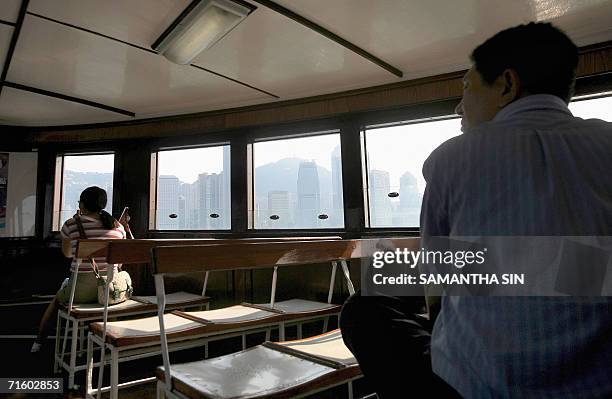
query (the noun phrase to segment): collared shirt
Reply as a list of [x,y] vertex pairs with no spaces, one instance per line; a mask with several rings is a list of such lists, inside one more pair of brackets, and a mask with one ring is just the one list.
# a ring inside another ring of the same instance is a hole
[[[562,99],[549,95],[533,95],[518,100],[502,109],[494,119],[447,141],[435,150],[424,164],[423,173],[427,183],[421,215],[422,236],[569,235],[612,235],[612,123],[574,118]],[[443,297],[441,311],[435,323],[431,345],[432,369],[466,398],[595,398],[612,397],[612,298],[592,298],[588,300],[566,297]]]

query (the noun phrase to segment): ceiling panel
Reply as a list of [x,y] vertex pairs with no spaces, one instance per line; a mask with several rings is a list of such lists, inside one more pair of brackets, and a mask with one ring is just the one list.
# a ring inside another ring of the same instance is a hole
[[17,20],[22,1],[20,0],[0,0],[1,5],[0,10],[0,20],[11,22],[16,22]]
[[4,86],[0,99],[0,124],[38,126],[95,123],[104,122],[130,120],[131,118],[127,116],[77,103],[20,90]]
[[[498,0],[460,0],[456,1],[440,0],[417,1],[391,0],[372,1],[368,0],[277,0],[280,4],[326,28],[404,71],[406,79],[427,76],[462,69],[470,65],[468,56],[475,46],[502,29],[535,20],[544,20],[553,22],[564,28],[579,45],[589,44],[582,39],[588,36],[591,40],[600,41],[611,40],[610,30],[612,26],[612,2],[605,0],[518,0],[514,1]],[[600,35],[596,40],[593,33]],[[577,32],[578,27],[585,32]]]
[[0,25],[0,71],[3,71],[5,60],[6,62],[6,57],[14,29],[12,26],[4,25]]
[[189,4],[191,0],[105,0],[101,1],[89,0],[30,0],[28,11],[107,35],[143,47],[148,48]]
[[158,116],[226,108],[271,100],[270,96],[193,67],[173,64],[162,57],[121,43],[27,15],[9,71],[7,80],[17,83],[64,94],[135,112],[138,117]]
[[327,38],[263,6],[262,5],[218,43],[195,59],[194,63],[271,92],[284,99],[314,95],[399,81],[396,76]]

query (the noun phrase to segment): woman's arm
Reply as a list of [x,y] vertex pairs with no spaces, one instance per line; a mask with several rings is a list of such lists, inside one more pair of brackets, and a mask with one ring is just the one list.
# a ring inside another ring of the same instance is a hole
[[73,257],[72,253],[72,249],[71,240],[68,238],[62,237],[62,252],[66,258],[71,258]]

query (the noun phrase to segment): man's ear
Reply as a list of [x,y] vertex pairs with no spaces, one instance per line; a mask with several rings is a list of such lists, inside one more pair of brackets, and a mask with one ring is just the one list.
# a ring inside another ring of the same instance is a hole
[[499,103],[499,108],[502,108],[519,98],[521,90],[521,83],[520,78],[516,70],[512,69],[507,69],[502,72],[500,77],[502,88],[501,97]]

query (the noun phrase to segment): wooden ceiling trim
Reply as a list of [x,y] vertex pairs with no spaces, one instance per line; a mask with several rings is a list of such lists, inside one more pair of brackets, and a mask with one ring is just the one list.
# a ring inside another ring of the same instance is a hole
[[[462,85],[461,78],[465,71],[451,73],[368,88],[306,98],[211,112],[146,120],[74,127],[54,127],[34,129],[33,141],[38,143],[111,140],[135,138],[146,138],[201,134],[217,131],[262,125],[287,123],[342,115],[347,113],[396,108],[430,102],[460,98],[462,94]],[[612,41],[602,46],[593,47],[581,53],[577,74],[580,78],[612,72]]]
[[17,20],[14,26],[14,29],[6,56],[3,69],[0,75],[0,96],[5,83],[6,77],[9,69],[12,58],[23,24],[29,3],[29,0],[22,0],[21,6],[19,12]]
[[298,14],[271,0],[252,0],[312,30],[348,49],[398,77],[403,77],[403,73],[402,71],[363,49],[312,21]]

